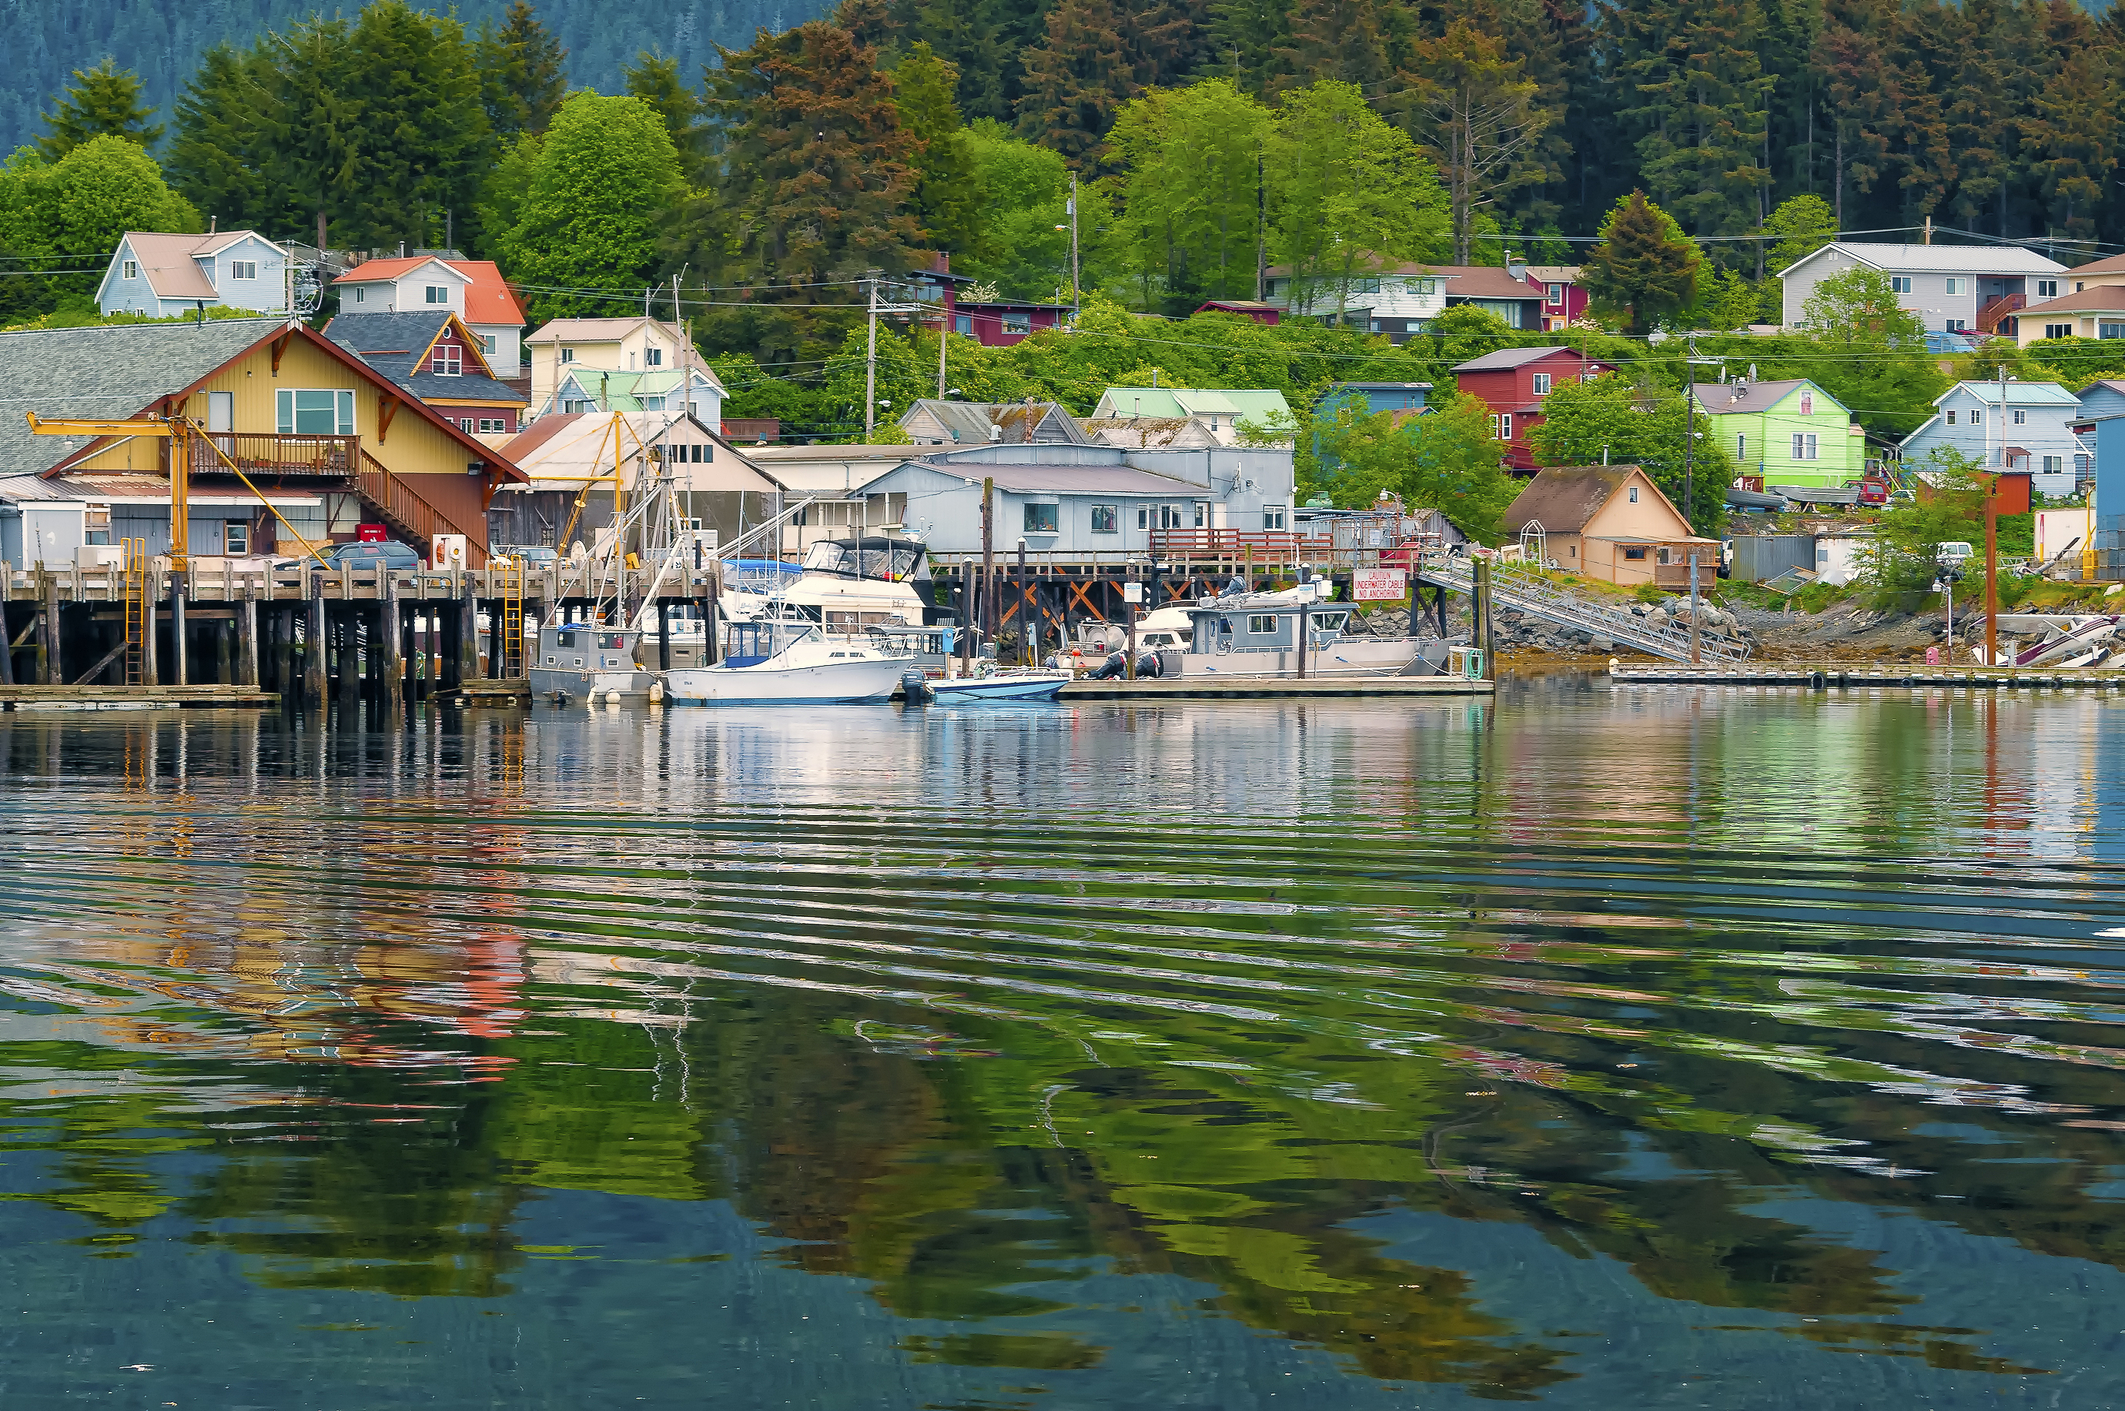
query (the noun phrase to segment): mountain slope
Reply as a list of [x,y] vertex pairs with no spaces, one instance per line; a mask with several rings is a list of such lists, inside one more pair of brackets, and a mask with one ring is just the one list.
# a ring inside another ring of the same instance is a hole
[[[106,54],[141,76],[146,100],[166,111],[191,74],[202,51],[223,39],[246,45],[262,32],[287,27],[316,11],[354,13],[360,0],[330,7],[312,0],[100,0],[92,5],[53,0],[0,0],[0,154],[42,133],[40,114],[66,86],[74,69],[90,67]],[[548,0],[537,7],[541,20],[569,51],[570,85],[618,92],[621,67],[645,47],[677,56],[689,80],[713,57],[715,43],[743,48],[759,26],[776,29],[801,22],[828,8],[827,0],[672,0],[653,6],[614,5],[588,0]],[[454,8],[469,30],[506,11],[508,0],[465,0]],[[444,14],[448,5],[422,4],[417,7]]]

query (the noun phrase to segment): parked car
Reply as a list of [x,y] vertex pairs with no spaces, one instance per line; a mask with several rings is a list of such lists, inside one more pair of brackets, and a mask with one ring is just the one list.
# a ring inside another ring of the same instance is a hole
[[491,563],[494,567],[502,567],[519,562],[529,568],[543,568],[556,562],[558,558],[557,551],[551,547],[513,546],[499,550]]
[[[335,570],[345,566],[358,571],[384,569],[403,571],[419,568],[423,561],[417,551],[406,545],[393,541],[342,543],[322,550],[325,564]],[[293,567],[316,561],[308,558],[285,558],[277,561],[278,566]]]

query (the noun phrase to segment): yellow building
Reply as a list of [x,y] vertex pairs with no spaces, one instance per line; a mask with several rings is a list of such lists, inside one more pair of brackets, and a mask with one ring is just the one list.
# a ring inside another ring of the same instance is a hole
[[1710,583],[1720,560],[1721,546],[1718,540],[1695,537],[1684,517],[1639,466],[1618,466],[1544,468],[1527,484],[1504,515],[1505,533],[1531,540],[1538,525],[1545,558],[1559,569],[1626,586],[1651,583],[1667,589],[1687,587],[1689,555],[1698,555],[1701,581]]

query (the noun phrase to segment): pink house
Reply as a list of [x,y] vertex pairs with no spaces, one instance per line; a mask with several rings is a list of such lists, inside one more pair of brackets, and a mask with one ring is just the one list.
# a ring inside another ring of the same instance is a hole
[[1583,316],[1590,300],[1587,291],[1579,281],[1581,269],[1575,266],[1517,266],[1513,267],[1525,283],[1543,294],[1540,314],[1542,331],[1562,330]]

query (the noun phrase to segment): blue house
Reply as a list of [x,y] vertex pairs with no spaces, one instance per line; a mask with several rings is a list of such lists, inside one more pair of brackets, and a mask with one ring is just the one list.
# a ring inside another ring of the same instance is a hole
[[135,313],[154,318],[187,314],[202,306],[222,306],[268,313],[284,312],[287,306],[286,251],[252,230],[200,234],[128,232],[123,236],[98,289],[98,304],[102,314]]
[[2071,495],[2078,480],[2092,474],[2092,449],[2070,428],[2085,416],[2079,399],[2056,382],[2024,382],[2011,379],[1960,382],[1935,400],[1936,414],[1904,440],[1901,451],[1906,467],[1921,470],[1935,449],[1949,448],[1987,467],[2030,473],[2032,490],[2049,496]]
[[2125,380],[2105,379],[2091,384],[2079,394],[2079,419],[2088,421],[2125,415]]
[[1345,406],[1356,408],[1363,416],[1384,412],[1420,412],[1427,409],[1428,396],[1434,385],[1427,382],[1346,382],[1332,385],[1315,404],[1316,417],[1332,417]]
[[1271,447],[1214,447],[1159,451],[1035,442],[992,444],[917,455],[865,483],[860,494],[878,504],[872,523],[900,522],[935,555],[979,554],[984,479],[995,484],[993,544],[999,554],[1014,554],[1021,539],[1030,553],[1094,560],[1224,544],[1234,549],[1265,534],[1290,535],[1294,465],[1291,449]]

